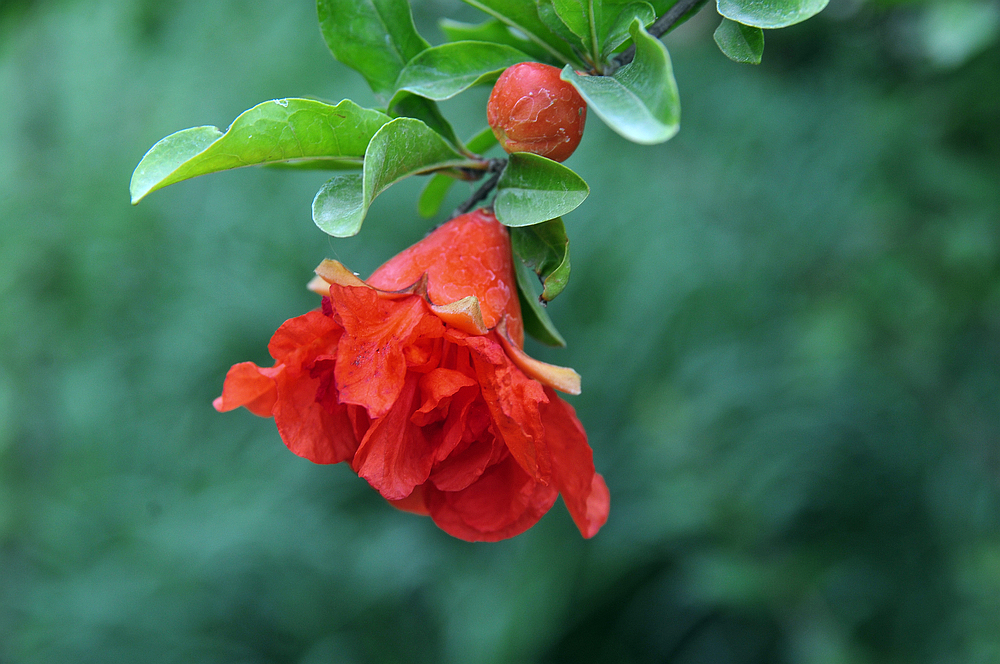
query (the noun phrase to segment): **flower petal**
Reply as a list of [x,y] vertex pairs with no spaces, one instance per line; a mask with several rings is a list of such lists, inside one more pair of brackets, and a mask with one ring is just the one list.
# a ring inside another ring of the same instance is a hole
[[244,362],[232,366],[228,372],[224,384],[222,395],[213,401],[213,405],[218,412],[226,412],[242,406],[261,417],[270,417],[277,397],[274,376],[282,370],[278,368],[261,368],[251,362]]
[[448,304],[440,305],[431,304],[430,308],[442,321],[451,326],[472,335],[481,335],[487,333],[489,329],[484,322],[478,299],[474,296],[469,296]]
[[429,476],[434,459],[433,448],[422,429],[410,422],[410,416],[415,407],[419,376],[411,374],[406,377],[403,388],[393,406],[383,418],[373,420],[352,461],[352,468],[388,500],[401,500],[410,495],[416,486],[424,483]]
[[336,319],[343,325],[345,332],[341,338],[337,350],[336,382],[342,402],[366,407],[372,418],[384,417],[393,406],[402,390],[407,371],[407,364],[403,349],[413,339],[441,336],[445,327],[428,309],[426,304],[419,296],[407,296],[397,300],[385,299],[374,288],[344,287],[334,284],[329,288]]
[[592,451],[587,442],[586,434],[572,407],[547,387],[548,402],[541,405],[541,413],[546,432],[546,441],[552,456],[552,482],[561,494],[574,521],[585,538],[593,537],[607,520],[610,502],[609,491],[602,477],[594,469]]
[[426,503],[423,486],[417,486],[410,495],[405,498],[398,500],[388,500],[390,504],[400,510],[424,516],[429,516],[429,512]]
[[323,384],[321,379],[313,378],[307,373],[283,372],[277,379],[277,398],[273,411],[275,420],[280,436],[290,450],[297,455],[319,464],[337,463],[352,458],[359,446],[349,413],[350,406],[336,403],[334,399],[325,399],[330,405],[318,402],[317,397]]
[[303,365],[310,363],[315,356],[334,353],[342,331],[340,326],[331,318],[318,311],[310,311],[303,315],[285,321],[274,334],[269,342],[268,349],[275,361],[289,366],[292,371],[299,371]]
[[503,449],[503,443],[491,435],[478,439],[461,451],[451,455],[431,472],[429,478],[435,487],[443,491],[459,491],[468,487],[480,477],[492,461],[499,459]]
[[[542,385],[528,377],[512,363],[500,345],[490,336],[466,336],[460,341],[473,351],[473,361],[484,399],[489,408],[497,432],[521,467],[537,482],[548,484],[550,472],[550,462],[538,406],[548,400]],[[453,337],[458,338],[454,333],[450,332]]]
[[423,426],[442,419],[445,415],[434,416],[434,411],[447,404],[447,400],[458,392],[462,387],[473,387],[477,385],[475,380],[456,370],[438,367],[425,374],[420,380],[420,393],[423,400],[420,406],[414,413],[411,419],[417,426]]
[[513,269],[512,256],[508,231],[492,214],[484,210],[477,210],[446,222],[418,243],[405,250],[377,269],[366,282],[371,286],[389,291],[395,291],[408,287],[426,275],[428,297],[433,304],[446,305],[470,296],[477,297],[486,329],[492,329],[505,314],[520,321],[520,309]]
[[535,483],[513,458],[509,456],[505,460],[488,468],[478,480],[464,490],[456,492],[441,491],[429,485],[425,486],[426,503],[432,518],[438,526],[453,536],[468,541],[497,541],[518,535],[534,525],[551,507],[557,496],[555,488]]

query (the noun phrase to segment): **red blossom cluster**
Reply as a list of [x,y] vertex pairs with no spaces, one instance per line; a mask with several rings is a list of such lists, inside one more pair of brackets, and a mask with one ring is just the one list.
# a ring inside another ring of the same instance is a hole
[[397,508],[429,515],[445,532],[468,541],[494,541],[514,536],[535,525],[561,494],[582,536],[591,538],[607,520],[610,495],[602,477],[596,473],[586,435],[572,407],[553,391],[579,393],[579,377],[574,371],[536,361],[524,353],[522,318],[514,279],[509,234],[491,213],[479,210],[453,219],[379,268],[364,282],[336,261],[324,261],[310,286],[323,296],[321,308],[284,322],[268,344],[275,366],[265,369],[247,361],[231,367],[215,409],[225,412],[242,406],[262,417],[274,417],[281,437],[292,452],[318,463],[346,462]]

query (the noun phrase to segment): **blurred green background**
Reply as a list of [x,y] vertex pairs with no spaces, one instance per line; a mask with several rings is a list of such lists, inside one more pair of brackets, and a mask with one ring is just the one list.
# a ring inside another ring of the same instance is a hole
[[[592,117],[581,148],[569,163],[592,185],[591,199],[565,219],[573,247],[573,278],[550,312],[570,344],[564,351],[530,346],[532,354],[581,371],[585,393],[574,400],[612,493],[611,519],[594,540],[582,541],[561,503],[529,533],[499,544],[469,544],[445,536],[428,520],[394,511],[346,467],[318,467],[287,452],[270,420],[211,410],[229,365],[246,359],[268,364],[266,342],[279,323],[317,304],[303,286],[322,257],[336,258],[365,274],[431,227],[414,212],[421,181],[402,183],[378,199],[359,238],[330,240],[311,224],[309,205],[325,174],[243,169],[172,186],[131,208],[127,199],[130,171],[156,139],[187,126],[227,123],[260,100],[296,95],[374,103],[359,76],[336,63],[325,49],[311,2],[29,0],[0,3],[0,648],[0,662],[370,662],[983,663],[1000,661],[1000,65],[995,2],[875,6],[840,0],[814,20],[768,35],[763,66],[731,64],[713,47],[711,10],[668,38],[683,99],[680,136],[655,148],[628,144]],[[484,127],[485,89],[444,105],[463,135]],[[477,20],[472,10],[440,0],[416,4],[417,24],[433,42],[435,16]]]

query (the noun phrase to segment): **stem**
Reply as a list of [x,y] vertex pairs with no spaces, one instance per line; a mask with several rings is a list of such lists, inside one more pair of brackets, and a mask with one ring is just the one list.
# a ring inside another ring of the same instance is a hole
[[479,202],[485,199],[496,186],[507,163],[507,159],[492,159],[490,162],[490,167],[488,171],[493,175],[488,179],[463,203],[455,209],[451,216],[453,218],[469,211]]
[[[647,31],[652,37],[659,38],[667,32],[689,11],[696,6],[704,2],[706,0],[680,0],[663,15],[654,22]],[[623,66],[630,63],[635,58],[636,48],[634,42],[630,47],[611,60],[610,65],[611,73]]]

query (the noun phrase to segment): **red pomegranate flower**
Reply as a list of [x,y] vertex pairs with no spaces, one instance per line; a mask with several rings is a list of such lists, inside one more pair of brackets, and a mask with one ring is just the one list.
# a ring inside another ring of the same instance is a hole
[[579,393],[579,377],[574,371],[539,362],[524,354],[522,319],[514,280],[509,235],[492,214],[478,210],[450,221],[376,270],[366,283],[335,261],[323,261],[310,287],[324,296],[321,308],[284,322],[268,346],[276,365],[266,369],[246,361],[231,367],[214,408],[224,412],[243,406],[259,416],[274,417],[282,439],[292,452],[318,463],[349,462],[353,470],[399,509],[430,515],[438,526],[455,537],[471,541],[494,541],[518,535],[539,521],[560,493],[583,537],[593,537],[607,519],[610,495],[602,477],[596,473],[586,435],[573,409],[553,391]]

